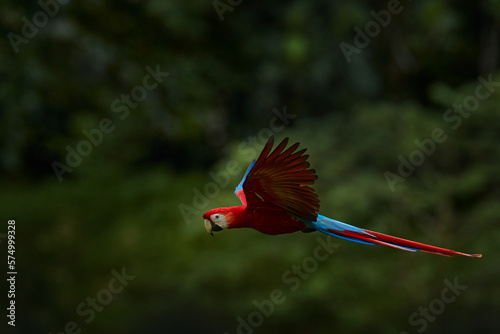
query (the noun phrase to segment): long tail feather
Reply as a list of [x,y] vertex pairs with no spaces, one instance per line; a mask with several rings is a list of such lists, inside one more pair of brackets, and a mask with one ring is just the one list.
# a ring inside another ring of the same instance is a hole
[[388,235],[360,228],[331,219],[321,215],[318,215],[317,221],[309,223],[310,227],[329,235],[355,242],[372,245],[376,244],[413,252],[421,251],[446,256],[458,255],[472,257],[482,257],[482,254],[469,254],[429,245]]

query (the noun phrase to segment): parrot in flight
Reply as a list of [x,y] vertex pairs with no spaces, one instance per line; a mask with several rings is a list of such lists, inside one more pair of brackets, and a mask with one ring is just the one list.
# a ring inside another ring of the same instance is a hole
[[287,149],[288,139],[287,137],[272,151],[275,137],[271,136],[257,159],[251,162],[235,192],[243,205],[213,209],[203,214],[206,231],[211,234],[224,229],[245,228],[252,228],[264,234],[275,235],[300,231],[305,232],[319,231],[328,235],[359,243],[370,245],[381,245],[412,252],[421,251],[446,256],[459,255],[471,257],[481,257],[481,254],[468,254],[404,239],[353,226],[318,214],[319,208],[319,199],[312,186],[316,180],[315,170],[309,168],[308,155],[304,155],[305,149],[297,150],[299,143],[294,144]]

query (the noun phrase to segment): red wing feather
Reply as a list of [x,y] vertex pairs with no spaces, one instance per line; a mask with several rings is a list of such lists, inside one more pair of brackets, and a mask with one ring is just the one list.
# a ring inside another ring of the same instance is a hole
[[243,189],[248,207],[262,207],[272,205],[277,206],[301,218],[313,221],[316,220],[319,209],[319,200],[317,195],[311,187],[317,178],[314,169],[309,169],[310,165],[307,161],[308,155],[304,155],[305,149],[295,152],[299,145],[299,142],[285,150],[288,142],[288,138],[286,138],[271,152],[275,137],[271,136],[247,177],[243,185]]

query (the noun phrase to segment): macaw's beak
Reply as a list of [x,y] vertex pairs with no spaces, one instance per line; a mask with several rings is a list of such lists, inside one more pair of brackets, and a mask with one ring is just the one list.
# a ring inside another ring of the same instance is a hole
[[205,227],[208,233],[210,233],[214,237],[213,232],[221,231],[222,229],[220,226],[207,219],[204,220]]

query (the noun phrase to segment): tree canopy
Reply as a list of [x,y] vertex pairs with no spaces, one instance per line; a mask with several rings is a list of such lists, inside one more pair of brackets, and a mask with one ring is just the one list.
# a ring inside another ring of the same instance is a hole
[[[500,291],[498,287],[500,151],[500,7],[498,1],[363,1],[331,2],[302,0],[263,2],[232,0],[72,2],[60,0],[1,3],[0,28],[4,37],[0,45],[1,213],[0,250],[8,252],[7,220],[16,221],[16,332],[167,333],[304,333],[390,333],[497,332]],[[224,231],[211,238],[203,227],[202,213],[212,208],[240,204],[233,192],[251,160],[255,159],[270,135],[302,143],[319,178],[314,187],[321,201],[320,214],[357,226],[468,253],[483,253],[483,259],[450,258],[349,243],[316,233],[268,236],[249,230]]]

